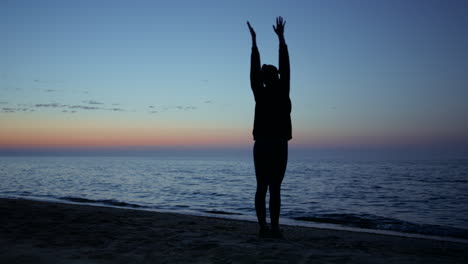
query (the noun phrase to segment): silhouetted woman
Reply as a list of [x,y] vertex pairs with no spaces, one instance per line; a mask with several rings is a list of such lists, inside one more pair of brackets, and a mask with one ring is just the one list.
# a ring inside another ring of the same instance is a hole
[[[256,34],[249,22],[247,22],[252,38],[251,68],[250,75],[251,87],[256,101],[253,134],[255,142],[253,151],[257,185],[255,200],[255,206],[260,229],[258,234],[262,237],[268,235],[275,237],[282,237],[279,227],[280,206],[281,202],[280,196],[281,184],[283,180],[287,164],[288,154],[288,142],[292,137],[291,120],[290,116],[291,108],[291,102],[289,97],[290,83],[290,71],[288,51],[284,36],[285,21],[279,16],[273,28],[279,39],[279,72],[274,65],[264,65],[260,68],[260,57],[256,42]],[[265,199],[268,188],[270,192],[269,208],[271,223],[271,232],[266,224],[266,214]]]

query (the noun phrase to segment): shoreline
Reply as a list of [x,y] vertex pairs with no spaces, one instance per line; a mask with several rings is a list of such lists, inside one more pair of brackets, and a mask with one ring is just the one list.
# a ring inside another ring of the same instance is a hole
[[265,263],[269,262],[282,263],[323,263],[336,262],[359,263],[412,263],[420,261],[426,263],[463,263],[468,257],[468,245],[463,243],[369,233],[296,226],[282,225],[286,240],[257,239],[257,226],[255,222],[212,216],[199,216],[112,207],[0,198],[0,249],[0,262],[5,263],[152,263]]
[[[0,199],[26,200],[31,201],[55,203],[68,205],[83,205],[101,207],[105,207],[121,209],[139,210],[153,212],[207,217],[222,218],[257,223],[256,217],[223,211],[209,210],[205,211],[183,210],[174,210],[153,208],[141,205],[132,204],[128,204],[124,202],[114,201],[110,204],[97,201],[80,198],[69,198],[65,199],[55,198],[12,197],[0,197]],[[443,236],[410,232],[404,232],[392,230],[362,228],[329,223],[312,222],[280,217],[280,221],[281,225],[333,230],[375,234],[381,235],[398,236],[412,238],[430,239],[434,240],[460,243],[464,243],[468,244],[468,239],[448,236]]]

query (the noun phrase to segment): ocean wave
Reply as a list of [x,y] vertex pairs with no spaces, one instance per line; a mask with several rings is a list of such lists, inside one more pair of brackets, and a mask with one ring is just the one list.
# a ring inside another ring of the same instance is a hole
[[242,215],[239,213],[230,212],[218,210],[207,210],[202,212],[213,214],[228,215]]
[[468,230],[459,228],[436,225],[422,224],[418,224],[391,218],[382,217],[368,214],[324,214],[322,215],[310,216],[292,217],[296,220],[320,223],[335,224],[343,226],[370,229],[385,230],[418,234],[439,236],[459,238],[468,239]]
[[130,203],[128,203],[112,199],[108,199],[94,200],[85,198],[77,197],[60,197],[59,199],[78,203],[82,203],[99,204],[115,206],[122,207],[141,208],[145,208],[146,206],[139,205]]

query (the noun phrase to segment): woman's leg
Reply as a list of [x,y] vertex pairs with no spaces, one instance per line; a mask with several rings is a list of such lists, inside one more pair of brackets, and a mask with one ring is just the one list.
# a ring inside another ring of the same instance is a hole
[[288,155],[288,145],[287,141],[278,141],[272,150],[272,154],[274,155],[273,160],[271,163],[274,167],[272,172],[270,184],[269,183],[270,197],[269,207],[272,229],[275,230],[279,230],[279,221],[281,202],[281,185],[283,180],[287,165]]
[[253,152],[257,186],[255,197],[255,207],[258,220],[259,224],[261,228],[266,228],[266,212],[265,199],[268,188],[268,163],[266,155],[268,151],[264,148],[268,147],[263,142],[255,141],[254,148]]

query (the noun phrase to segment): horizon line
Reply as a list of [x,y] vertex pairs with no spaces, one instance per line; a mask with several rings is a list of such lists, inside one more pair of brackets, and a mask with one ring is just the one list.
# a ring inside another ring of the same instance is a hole
[[[197,146],[190,145],[184,146],[99,146],[95,147],[85,146],[73,146],[27,147],[23,146],[19,147],[0,147],[0,156],[54,156],[58,155],[71,156],[75,155],[102,156],[123,156],[127,155],[132,156],[175,155],[188,154],[186,155],[209,154],[241,154],[250,155],[253,147],[253,145]],[[292,145],[289,152],[293,155],[298,154],[325,155],[343,154],[360,156],[361,155],[370,156],[374,155],[435,156],[448,156],[468,158],[468,148],[461,146],[456,147],[450,146],[426,147],[416,146],[347,146],[319,147]]]

